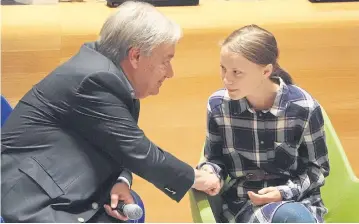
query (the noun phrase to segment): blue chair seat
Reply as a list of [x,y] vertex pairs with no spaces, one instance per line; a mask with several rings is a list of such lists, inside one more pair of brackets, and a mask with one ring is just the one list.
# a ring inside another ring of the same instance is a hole
[[131,220],[130,223],[144,223],[145,221],[145,209],[144,204],[140,197],[136,192],[132,190],[131,193],[134,200],[136,204],[142,208],[143,212],[143,216],[138,220]]
[[6,98],[1,95],[1,128],[5,122],[10,114],[12,110],[12,108],[6,99]]

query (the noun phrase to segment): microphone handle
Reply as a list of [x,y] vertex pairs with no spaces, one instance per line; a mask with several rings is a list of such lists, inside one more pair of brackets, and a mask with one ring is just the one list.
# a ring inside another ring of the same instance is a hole
[[116,210],[121,214],[126,216],[128,216],[124,214],[124,208],[126,204],[122,201],[118,201],[117,207]]

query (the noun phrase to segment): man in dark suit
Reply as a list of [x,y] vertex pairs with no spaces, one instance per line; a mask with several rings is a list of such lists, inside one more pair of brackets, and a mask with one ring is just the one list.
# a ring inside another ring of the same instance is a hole
[[108,18],[103,27],[98,41],[84,44],[76,55],[57,68],[30,90],[19,102],[2,129],[1,160],[1,196],[2,216],[6,222],[95,222],[104,221],[103,216],[113,217],[106,222],[127,219],[114,209],[118,202],[132,203],[133,199],[130,193],[130,188],[132,181],[131,171],[152,183],[160,190],[176,201],[180,201],[191,187],[203,191],[217,186],[218,178],[213,174],[197,170],[154,145],[137,125],[139,113],[139,99],[157,94],[163,81],[173,76],[171,61],[175,51],[175,46],[181,36],[180,28],[150,5],[143,3],[128,2],[120,6],[119,11]]

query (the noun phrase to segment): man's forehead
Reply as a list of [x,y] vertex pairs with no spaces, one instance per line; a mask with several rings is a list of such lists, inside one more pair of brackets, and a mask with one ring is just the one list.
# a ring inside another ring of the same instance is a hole
[[175,51],[175,44],[162,44],[158,46],[155,50],[156,51],[161,55],[166,58],[170,58],[169,59],[174,57]]

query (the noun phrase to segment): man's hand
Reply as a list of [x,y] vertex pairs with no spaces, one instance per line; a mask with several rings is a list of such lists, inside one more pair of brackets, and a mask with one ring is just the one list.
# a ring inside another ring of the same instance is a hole
[[127,184],[125,183],[116,183],[113,187],[111,191],[111,207],[108,205],[104,205],[105,210],[107,214],[115,218],[120,220],[127,221],[128,219],[127,217],[121,214],[116,210],[112,210],[117,207],[118,201],[124,201],[125,204],[133,204],[134,200],[130,192],[130,190]]
[[258,206],[273,202],[277,202],[282,201],[282,197],[279,190],[275,187],[266,187],[268,188],[264,188],[258,191],[258,194],[255,193],[251,191],[248,192],[248,195],[253,204]]
[[[223,182],[220,178],[219,180],[220,184],[215,187],[216,188],[209,189],[205,191],[203,191],[209,195],[214,196],[218,194],[223,186]],[[201,170],[203,170],[209,173],[214,174],[216,174],[213,172],[215,172],[212,166],[207,164],[203,166],[202,165]]]
[[218,194],[221,188],[221,182],[219,178],[215,174],[202,169],[200,170],[195,169],[195,182],[193,186],[193,188],[194,188],[200,191],[203,191],[208,194],[212,196]]

